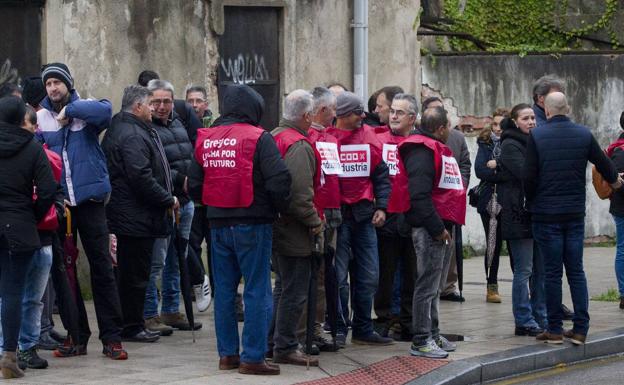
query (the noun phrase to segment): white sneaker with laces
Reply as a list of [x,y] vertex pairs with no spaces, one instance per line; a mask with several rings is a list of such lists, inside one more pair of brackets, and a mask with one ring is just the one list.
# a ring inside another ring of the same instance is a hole
[[211,290],[210,288],[208,276],[204,274],[204,280],[202,284],[193,286],[194,291],[195,295],[196,304],[199,312],[203,312],[207,310],[210,306],[212,301]]

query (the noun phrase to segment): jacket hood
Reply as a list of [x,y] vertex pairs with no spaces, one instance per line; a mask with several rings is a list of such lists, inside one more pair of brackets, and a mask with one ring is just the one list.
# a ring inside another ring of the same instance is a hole
[[8,158],[13,156],[23,149],[22,148],[32,140],[34,136],[33,134],[20,127],[4,123],[0,123],[0,158]]
[[235,84],[231,85],[227,85],[224,94],[221,104],[221,116],[214,122],[212,126],[219,126],[237,123],[245,123],[257,126],[262,118],[265,105],[262,97],[257,91],[246,85]]
[[[524,146],[526,146],[528,139],[529,135],[524,133],[515,125],[511,119],[509,119],[510,123],[506,127],[503,132],[501,136],[501,143],[509,138],[514,139],[519,142]],[[503,125],[501,121],[501,126]]]

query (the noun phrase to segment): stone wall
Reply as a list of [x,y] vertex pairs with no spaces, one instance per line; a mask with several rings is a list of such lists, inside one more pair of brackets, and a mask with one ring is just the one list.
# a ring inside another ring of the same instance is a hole
[[[544,74],[556,74],[566,81],[568,99],[572,109],[572,119],[589,127],[603,148],[620,134],[619,117],[624,107],[624,55],[577,54],[555,55],[530,55],[523,57],[515,55],[438,55],[434,60],[424,59],[422,63],[422,73],[423,85],[438,92],[445,98],[445,102],[457,111],[452,120],[457,121],[464,115],[489,116],[496,107],[510,107],[521,102],[532,103],[531,95],[533,82]],[[608,212],[608,201],[600,200],[588,182],[587,198],[586,236],[614,235],[614,224]],[[464,241],[478,249],[484,246],[483,229],[475,209],[469,207]],[[468,142],[472,160],[477,155],[476,136],[468,136]],[[479,182],[474,176],[471,180],[471,187]],[[590,182],[590,168],[587,173]]]

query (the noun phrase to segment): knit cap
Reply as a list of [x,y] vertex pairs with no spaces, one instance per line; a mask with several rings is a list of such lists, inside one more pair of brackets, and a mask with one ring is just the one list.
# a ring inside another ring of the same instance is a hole
[[60,80],[67,86],[68,90],[73,90],[73,79],[70,72],[68,68],[65,64],[61,63],[51,63],[46,65],[42,68],[42,72],[41,76],[43,80],[44,85],[49,78],[54,78]]
[[360,109],[363,113],[364,109],[364,105],[362,101],[358,96],[351,92],[345,91],[337,96],[337,102],[336,117],[343,117],[348,115],[354,111]]

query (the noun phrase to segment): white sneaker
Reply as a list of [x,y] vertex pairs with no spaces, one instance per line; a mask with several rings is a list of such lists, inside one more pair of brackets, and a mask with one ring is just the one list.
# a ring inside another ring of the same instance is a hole
[[194,291],[195,295],[196,304],[199,312],[203,312],[207,310],[210,306],[212,301],[211,290],[210,288],[208,276],[204,274],[204,281],[202,284],[193,286]]
[[425,345],[419,346],[415,346],[413,343],[409,353],[413,356],[418,356],[430,358],[441,359],[448,357],[449,353],[443,350],[438,346],[434,340],[428,339]]

